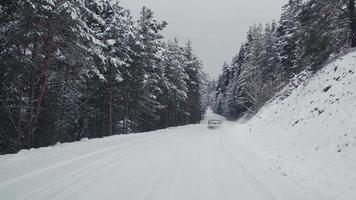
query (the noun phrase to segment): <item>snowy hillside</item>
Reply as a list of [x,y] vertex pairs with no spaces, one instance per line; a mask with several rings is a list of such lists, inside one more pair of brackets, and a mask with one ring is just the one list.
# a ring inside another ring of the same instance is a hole
[[292,92],[290,96],[283,100],[276,100],[265,106],[261,112],[246,124],[242,131],[240,123],[230,130],[237,134],[237,127],[239,131],[237,141],[247,146],[266,161],[269,166],[296,183],[299,187],[308,192],[312,199],[349,200],[355,199],[356,195],[356,98],[356,52],[353,51],[331,63]]

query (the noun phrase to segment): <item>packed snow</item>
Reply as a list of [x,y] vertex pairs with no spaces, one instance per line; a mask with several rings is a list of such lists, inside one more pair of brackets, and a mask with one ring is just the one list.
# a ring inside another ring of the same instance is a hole
[[[243,146],[237,145],[234,132],[228,131],[234,123],[227,121],[221,129],[209,130],[204,120],[201,124],[174,128],[142,134],[110,137],[101,139],[87,140],[70,144],[61,144],[51,147],[34,150],[25,150],[13,155],[0,156],[0,198],[8,200],[42,200],[63,200],[67,199],[86,200],[96,199],[163,200],[180,200],[184,199],[199,200],[222,200],[227,199],[262,200],[289,199],[301,200],[306,199],[301,191],[286,179],[265,167],[256,156]],[[207,118],[220,118],[209,113]]]

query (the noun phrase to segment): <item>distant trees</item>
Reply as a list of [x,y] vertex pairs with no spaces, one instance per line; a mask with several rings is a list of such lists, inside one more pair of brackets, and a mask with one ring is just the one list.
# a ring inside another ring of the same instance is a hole
[[23,148],[47,146],[60,142],[68,142],[78,140],[84,137],[94,138],[117,134],[124,134],[147,131],[173,126],[199,122],[204,108],[200,92],[205,88],[205,81],[201,62],[194,54],[190,43],[184,47],[180,46],[177,41],[163,43],[161,32],[168,23],[155,20],[152,10],[146,8],[142,9],[139,20],[135,22],[128,10],[120,6],[116,1],[104,0],[50,0],[46,1],[34,0],[22,1],[0,1],[0,127],[0,153],[15,152]]
[[350,47],[355,47],[356,41],[355,0],[343,0],[339,1],[329,0],[310,0],[306,1],[298,0],[290,0],[284,7],[279,23],[266,24],[263,29],[262,25],[255,25],[251,27],[247,34],[246,42],[241,46],[239,54],[235,56],[230,65],[225,63],[216,88],[215,99],[213,107],[216,112],[225,116],[231,119],[236,119],[246,114],[254,114],[284,86],[288,83],[291,78],[305,70],[317,71],[327,59]]

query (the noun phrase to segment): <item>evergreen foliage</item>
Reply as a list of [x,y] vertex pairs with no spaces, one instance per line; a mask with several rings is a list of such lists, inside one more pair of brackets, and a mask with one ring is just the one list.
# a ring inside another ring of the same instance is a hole
[[268,101],[275,95],[295,76],[304,71],[308,71],[315,72],[321,68],[324,62],[340,53],[345,49],[356,46],[356,25],[355,0],[342,0],[338,1],[332,0],[289,0],[287,4],[283,7],[283,11],[279,23],[266,24],[263,29],[262,25],[255,25],[251,26],[247,34],[246,42],[241,46],[240,51],[233,59],[230,65],[225,63],[215,91],[215,96],[213,106],[214,111],[231,119],[237,119],[246,115],[252,115],[259,111],[267,101]]
[[153,11],[147,8],[142,9],[138,21],[134,21],[129,10],[122,7],[117,1],[105,0],[13,0],[15,1],[0,1],[0,128],[0,153],[12,153],[24,148],[33,148],[79,140],[85,137],[94,138],[112,135],[144,132],[166,127],[200,122],[204,108],[201,94],[206,85],[201,62],[194,54],[190,43],[184,47],[180,46],[177,41],[164,43],[161,32],[168,23],[155,20]]

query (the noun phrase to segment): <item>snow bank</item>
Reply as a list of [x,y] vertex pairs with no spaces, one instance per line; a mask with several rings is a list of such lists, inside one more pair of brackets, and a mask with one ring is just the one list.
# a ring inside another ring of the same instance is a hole
[[272,169],[278,170],[281,175],[296,183],[301,188],[309,193],[311,199],[350,200],[355,199],[356,195],[356,51],[352,51],[330,63],[326,67],[299,86],[285,99],[277,99],[269,104],[248,122],[244,124],[244,131],[241,131],[241,124],[236,125],[230,132],[236,134],[237,126],[239,126],[238,142],[243,144],[265,160]]

